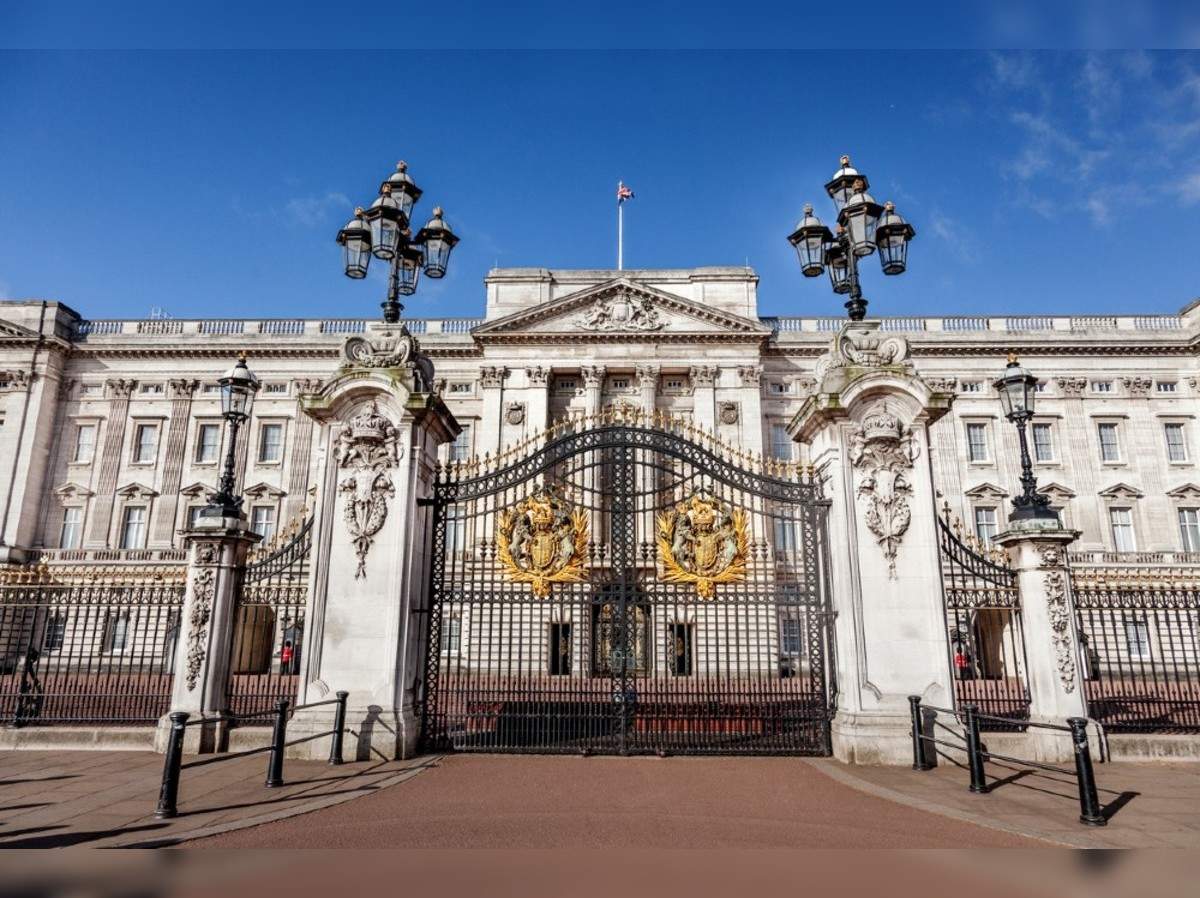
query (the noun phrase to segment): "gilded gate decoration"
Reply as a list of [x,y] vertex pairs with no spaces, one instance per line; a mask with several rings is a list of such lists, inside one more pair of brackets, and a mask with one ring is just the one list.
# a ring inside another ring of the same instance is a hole
[[748,538],[745,512],[739,509],[730,511],[716,498],[695,492],[687,501],[677,504],[672,511],[659,515],[658,548],[663,566],[662,579],[667,582],[693,584],[699,598],[713,599],[716,584],[736,583],[745,579],[748,547]]
[[731,754],[828,754],[833,700],[827,546],[824,523],[829,503],[809,468],[748,455],[679,419],[616,407],[592,417],[564,421],[501,455],[442,466],[435,475],[432,500],[430,587],[420,712],[424,748],[434,751]]
[[571,508],[565,500],[550,490],[542,490],[518,504],[513,510],[501,512],[497,535],[497,557],[509,578],[518,583],[529,583],[534,596],[544,598],[550,595],[551,584],[577,582],[585,578],[584,568],[589,534],[587,513]]

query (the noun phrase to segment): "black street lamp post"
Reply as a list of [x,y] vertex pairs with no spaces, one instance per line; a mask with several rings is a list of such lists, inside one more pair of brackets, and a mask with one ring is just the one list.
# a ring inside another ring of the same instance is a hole
[[400,297],[411,295],[416,291],[420,269],[430,278],[444,278],[450,254],[459,239],[444,221],[442,208],[435,206],[432,218],[413,236],[410,225],[413,209],[422,192],[407,173],[407,164],[402,161],[397,164],[397,170],[381,184],[379,195],[369,208],[358,207],[353,218],[338,232],[337,241],[343,248],[345,274],[352,279],[365,279],[372,256],[389,264],[389,285],[386,299],[381,305],[385,323],[399,323],[403,307]]
[[906,270],[908,244],[915,235],[915,229],[896,213],[892,202],[880,206],[867,191],[869,184],[867,177],[850,166],[849,156],[842,156],[840,168],[825,188],[837,211],[837,230],[835,234],[814,215],[811,204],[805,204],[803,218],[788,239],[797,252],[804,277],[819,277],[827,268],[834,294],[850,296],[845,306],[852,322],[865,319],[868,304],[861,290],[858,260],[878,251],[884,275],[899,275]]
[[1050,498],[1037,492],[1037,480],[1033,472],[1027,437],[1027,426],[1034,413],[1038,379],[1018,363],[1016,355],[1010,352],[1005,372],[993,384],[999,394],[1006,418],[1017,427],[1019,439],[1022,471],[1020,479],[1023,491],[1012,500],[1013,510],[1010,516],[1010,523],[1035,523],[1042,526],[1060,526],[1058,515],[1050,506]]
[[244,353],[239,358],[235,366],[219,379],[222,414],[229,426],[229,432],[223,470],[218,489],[202,513],[203,517],[240,518],[242,511],[243,496],[235,495],[235,449],[239,428],[249,417],[250,409],[259,386],[258,378],[248,369]]

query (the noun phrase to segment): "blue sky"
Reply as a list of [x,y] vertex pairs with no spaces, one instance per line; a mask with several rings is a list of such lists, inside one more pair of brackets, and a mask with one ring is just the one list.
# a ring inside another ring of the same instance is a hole
[[[785,238],[808,199],[827,220],[833,215],[821,188],[844,151],[869,175],[877,199],[891,199],[918,230],[905,276],[885,279],[871,260],[864,287],[875,314],[1172,312],[1200,294],[1196,220],[1200,210],[1200,54],[1193,52],[870,51],[854,57],[830,51],[502,51],[0,51],[0,297],[51,297],[91,317],[140,316],[157,306],[176,316],[375,315],[383,288],[378,279],[352,283],[342,275],[334,233],[401,157],[425,193],[419,213],[441,204],[462,240],[445,281],[425,282],[407,309],[414,316],[477,314],[483,306],[482,279],[491,266],[608,267],[615,263],[615,185],[622,178],[638,193],[627,209],[626,267],[750,264],[760,275],[760,310],[765,314],[841,314],[840,302],[821,281],[803,279]],[[31,25],[20,35],[41,46]]]

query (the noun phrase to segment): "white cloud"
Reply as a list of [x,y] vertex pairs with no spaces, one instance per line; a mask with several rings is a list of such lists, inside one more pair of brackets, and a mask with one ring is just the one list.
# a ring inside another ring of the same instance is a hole
[[307,227],[312,227],[329,222],[330,218],[337,209],[345,209],[345,219],[352,217],[354,206],[350,199],[341,193],[332,191],[320,196],[297,197],[288,201],[284,208],[285,213],[295,221]]
[[943,213],[940,209],[932,209],[927,218],[928,227],[949,249],[963,263],[972,263],[978,260],[979,255],[973,233],[960,222]]
[[1200,170],[1196,170],[1183,178],[1180,187],[1180,195],[1184,203],[1191,205],[1200,202]]

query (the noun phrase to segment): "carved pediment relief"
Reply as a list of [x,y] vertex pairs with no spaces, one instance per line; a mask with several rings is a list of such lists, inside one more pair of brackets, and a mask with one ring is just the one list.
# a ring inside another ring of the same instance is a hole
[[55,494],[63,501],[72,501],[93,496],[94,492],[85,486],[74,482],[67,482],[58,487],[54,490]]
[[192,498],[204,498],[216,492],[216,487],[199,482],[195,482],[181,489],[179,494]]
[[498,319],[475,329],[473,334],[482,341],[495,340],[537,339],[552,335],[601,339],[618,334],[625,338],[660,338],[665,335],[693,335],[697,336],[767,338],[771,330],[757,321],[724,311],[623,278],[620,278]]
[[964,491],[964,495],[970,498],[988,500],[999,500],[1003,499],[1009,495],[1008,491],[988,482],[986,482]]
[[286,492],[274,486],[263,482],[259,483],[244,490],[244,494],[260,500],[265,499],[276,500],[285,496]]
[[1135,487],[1122,482],[1120,482],[1102,490],[1097,494],[1102,497],[1112,499],[1137,499],[1142,498],[1144,494]]
[[1192,501],[1196,501],[1200,500],[1200,486],[1189,482],[1168,491],[1167,496],[1176,499]]
[[156,497],[160,494],[152,488],[145,485],[134,482],[127,485],[116,490],[116,495],[126,498],[143,499],[147,499]]

